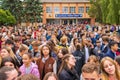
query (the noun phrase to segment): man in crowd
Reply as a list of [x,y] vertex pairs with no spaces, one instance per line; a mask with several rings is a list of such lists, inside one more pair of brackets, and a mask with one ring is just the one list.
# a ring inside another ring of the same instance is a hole
[[95,65],[97,64],[91,63],[87,63],[83,66],[82,71],[82,79],[80,80],[100,80],[100,70],[99,66]]

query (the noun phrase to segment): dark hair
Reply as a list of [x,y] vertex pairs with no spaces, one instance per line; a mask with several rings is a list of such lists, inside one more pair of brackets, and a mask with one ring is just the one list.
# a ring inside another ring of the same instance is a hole
[[68,49],[66,47],[62,47],[64,48],[61,48],[62,54],[64,55],[69,53]]
[[78,38],[74,38],[73,41],[74,46],[75,45],[75,41],[79,39]]
[[111,41],[109,44],[109,46],[110,48],[116,44],[119,44],[115,41]]
[[77,43],[75,47],[77,49],[75,50],[80,50],[81,48],[81,47],[80,43]]
[[14,44],[12,40],[7,39],[5,42],[5,44],[12,44],[13,45]]
[[108,36],[103,36],[102,39],[104,41],[109,42],[109,40]]
[[41,54],[41,57],[45,56],[43,54],[43,50],[42,52],[43,48],[44,47],[48,47],[49,49],[49,56],[51,56],[51,50],[49,45],[46,44],[42,45],[42,46],[40,50]]
[[53,72],[48,72],[44,77],[44,79],[42,80],[49,80],[47,79],[51,76],[55,77],[56,80],[58,80],[58,79],[57,75]]
[[28,53],[26,53],[22,55],[26,55],[30,58],[28,59],[32,59],[32,54],[27,52]]
[[14,59],[11,58],[13,57],[7,56],[9,57],[2,58],[1,67],[5,66],[5,65],[6,62],[10,62],[14,64],[14,68],[18,67],[17,66]]
[[120,56],[117,56],[115,59],[115,60],[118,64],[120,67]]
[[68,68],[68,66],[66,60],[68,60],[72,54],[68,54],[64,55],[64,57],[62,58],[62,62],[60,68],[58,72],[58,76],[60,73],[63,69]]

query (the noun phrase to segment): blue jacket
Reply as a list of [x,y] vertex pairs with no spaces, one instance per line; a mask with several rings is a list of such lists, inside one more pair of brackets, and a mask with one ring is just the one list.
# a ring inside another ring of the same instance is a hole
[[104,56],[104,57],[108,57],[107,56],[113,59],[114,60],[116,56],[116,54],[111,50],[109,50]]

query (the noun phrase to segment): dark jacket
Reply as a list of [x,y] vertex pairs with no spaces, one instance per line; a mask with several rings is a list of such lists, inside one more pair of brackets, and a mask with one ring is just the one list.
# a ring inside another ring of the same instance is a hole
[[85,58],[83,54],[80,50],[76,50],[73,54],[73,55],[76,59],[75,71],[76,70],[79,76],[80,74],[81,76],[81,70],[85,62]]
[[57,61],[57,73],[59,71],[62,61],[62,59],[58,58]]
[[104,57],[108,57],[107,56],[113,59],[114,60],[116,56],[116,54],[111,50],[109,50],[105,55]]
[[59,78],[59,80],[80,80],[80,79],[75,69],[71,70],[70,70],[67,68],[64,69],[60,72],[58,76]]
[[103,54],[106,54],[110,49],[108,44],[105,48],[104,48],[103,44],[102,46],[103,46],[101,51],[102,51]]

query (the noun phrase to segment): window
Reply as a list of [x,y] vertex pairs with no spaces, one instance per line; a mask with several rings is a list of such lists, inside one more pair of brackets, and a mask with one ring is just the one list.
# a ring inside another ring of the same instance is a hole
[[68,7],[63,7],[62,9],[62,13],[68,13]]
[[86,13],[88,13],[89,9],[89,7],[86,7]]
[[75,7],[70,7],[70,13],[75,13]]
[[52,13],[52,7],[46,7],[46,13]]
[[78,9],[78,13],[84,13],[84,7],[79,7]]
[[54,11],[55,13],[59,13],[59,7],[54,7]]

